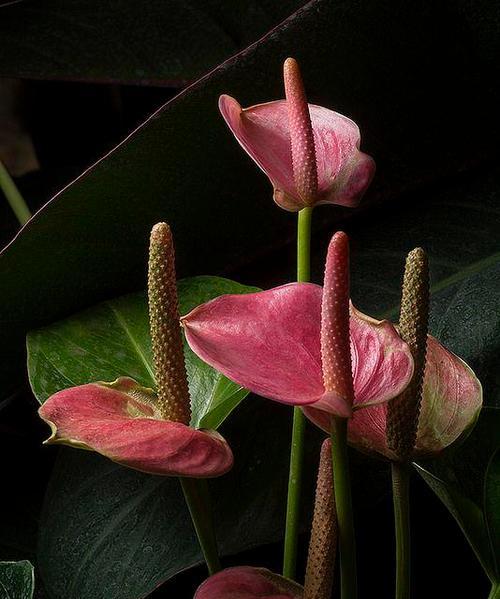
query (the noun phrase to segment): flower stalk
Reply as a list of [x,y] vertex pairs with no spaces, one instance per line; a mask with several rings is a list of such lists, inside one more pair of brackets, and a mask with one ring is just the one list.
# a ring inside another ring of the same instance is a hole
[[31,213],[27,205],[5,167],[0,160],[0,188],[3,192],[6,198],[21,226],[25,224],[31,217]]

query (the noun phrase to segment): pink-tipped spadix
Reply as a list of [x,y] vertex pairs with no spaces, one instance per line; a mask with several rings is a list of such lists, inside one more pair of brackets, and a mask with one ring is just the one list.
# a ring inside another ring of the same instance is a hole
[[324,387],[326,393],[343,399],[351,407],[354,402],[354,396],[350,344],[349,270],[349,243],[347,235],[342,232],[337,232],[332,238],[329,245],[326,262],[322,301],[321,340],[321,351]]
[[372,158],[360,151],[360,132],[356,124],[347,117],[323,107],[307,103],[302,79],[297,62],[290,58],[285,61],[284,72],[286,99],[256,105],[243,109],[235,99],[227,95],[220,96],[219,108],[224,119],[242,147],[269,178],[273,186],[275,202],[286,210],[297,211],[305,207],[321,204],[336,204],[344,206],[356,206],[372,180],[375,170],[375,164]]
[[148,287],[153,358],[157,391],[142,387],[129,377],[121,377],[112,383],[95,382],[61,390],[50,397],[39,410],[40,417],[51,426],[52,434],[46,443],[60,443],[95,451],[118,463],[144,472],[161,475],[206,478],[223,475],[233,466],[233,455],[227,442],[215,431],[198,430],[190,427],[190,401],[178,314],[178,302],[175,273],[173,239],[167,223],[158,223],[152,230],[150,244]]
[[[200,358],[242,386],[264,397],[287,404],[303,406],[306,412],[313,410],[348,418],[354,409],[388,401],[400,393],[410,381],[413,370],[413,361],[408,347],[401,339],[392,325],[386,321],[377,321],[364,315],[351,306],[348,322],[354,397],[348,382],[346,347],[342,348],[342,362],[336,366],[337,352],[335,348],[323,365],[321,342],[323,335],[322,326],[333,325],[338,314],[322,319],[322,304],[325,299],[322,287],[308,283],[295,283],[252,294],[222,296],[200,306],[181,319],[189,345]],[[338,236],[334,244],[328,268],[334,268],[338,249],[344,244],[344,237]],[[342,322],[342,334],[346,343],[346,322]],[[342,318],[346,319],[344,298]],[[335,299],[327,293],[326,298]],[[332,279],[327,273],[327,281]]]
[[289,57],[284,64],[284,82],[288,116],[293,172],[296,191],[299,197],[305,205],[314,205],[318,192],[318,178],[314,137],[308,103],[299,67],[297,61]]

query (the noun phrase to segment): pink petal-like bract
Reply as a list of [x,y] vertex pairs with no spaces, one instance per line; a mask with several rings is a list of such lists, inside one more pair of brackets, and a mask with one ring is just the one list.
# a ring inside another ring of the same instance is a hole
[[132,379],[124,377],[112,383],[93,383],[70,388],[57,392],[46,401],[39,410],[40,417],[49,424],[53,432],[47,443],[61,443],[95,451],[120,464],[151,474],[207,478],[221,475],[229,471],[233,463],[233,456],[229,445],[217,432],[197,430],[178,422],[162,420],[155,407],[155,397],[153,391],[141,387]]
[[[311,203],[304,201],[296,187],[293,170],[289,121],[289,114],[286,100],[282,100],[256,105],[243,110],[238,101],[224,94],[219,100],[219,108],[226,122],[240,144],[269,178],[274,188],[274,198],[277,204],[290,211],[298,211]],[[317,174],[317,192],[314,204],[330,203],[346,206],[356,206],[373,178],[375,167],[373,159],[359,150],[360,134],[358,127],[353,121],[342,115],[323,107],[309,104],[309,110],[314,138]]]
[[224,570],[207,579],[197,590],[194,599],[303,599],[303,589],[297,584],[265,569],[242,566]]
[[[437,340],[429,335],[427,346],[427,357],[421,407],[414,457],[419,457],[437,454],[456,440],[474,424],[482,406],[482,390],[480,382],[467,364],[440,344]],[[386,425],[386,406],[377,406],[355,413],[349,424],[349,441],[353,446],[370,453],[377,453],[390,459],[395,459],[394,453],[387,446],[385,431]]]
[[[322,287],[308,283],[293,283],[266,291],[250,294],[221,296],[196,308],[181,320],[191,349],[203,360],[243,387],[266,398],[293,405],[313,405],[325,396],[322,371],[320,342]],[[352,309],[350,322],[352,367],[354,376],[355,408],[386,401],[397,395],[407,386],[413,371],[413,361],[407,345],[401,340],[393,326],[387,321],[378,322]],[[348,416],[350,411],[343,398],[329,397],[328,410],[335,415]]]

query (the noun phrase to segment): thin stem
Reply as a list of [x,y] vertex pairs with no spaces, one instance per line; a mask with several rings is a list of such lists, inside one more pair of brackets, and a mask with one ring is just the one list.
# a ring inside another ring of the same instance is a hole
[[392,462],[392,481],[394,514],[396,545],[396,588],[395,599],[409,599],[411,594],[410,567],[410,507],[409,500],[410,468],[408,464],[404,463]]
[[28,207],[7,170],[0,160],[0,188],[3,192],[12,209],[20,224],[23,225],[31,218],[31,213]]
[[347,445],[347,426],[348,422],[346,418],[333,417],[331,438],[332,446],[332,460],[334,483],[334,491],[338,523],[341,581],[341,599],[356,599],[357,593],[356,553],[351,490]]
[[[299,529],[301,492],[304,446],[305,418],[300,408],[295,407],[293,411],[293,422],[289,474],[288,493],[285,532],[284,555],[283,575],[288,578],[296,579],[296,569]],[[310,278],[310,250],[312,207],[307,207],[298,212],[297,243],[297,282],[308,282]]]
[[488,597],[488,599],[500,599],[500,583],[493,583],[493,585],[490,593]]
[[210,498],[207,480],[190,478],[179,478],[184,493],[185,499],[189,509],[191,517],[208,569],[210,576],[221,570],[221,566],[219,558],[210,503]]
[[299,211],[298,215],[297,244],[297,282],[310,282],[310,249],[311,231],[312,215],[313,207],[306,207]]

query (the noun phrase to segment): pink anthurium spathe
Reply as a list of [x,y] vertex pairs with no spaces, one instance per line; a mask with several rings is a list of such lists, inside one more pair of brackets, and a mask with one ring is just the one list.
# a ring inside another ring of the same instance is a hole
[[170,229],[165,223],[157,223],[151,233],[148,285],[151,336],[157,391],[142,387],[129,377],[122,377],[111,383],[95,382],[62,390],[49,397],[39,410],[40,417],[51,426],[52,434],[46,443],[58,443],[95,451],[122,465],[151,474],[199,478],[207,478],[223,475],[233,466],[233,455],[227,442],[215,431],[198,430],[190,427],[191,407],[179,321],[173,241]]
[[275,202],[286,210],[297,211],[305,207],[320,204],[335,204],[352,207],[357,205],[372,179],[375,171],[375,164],[372,158],[360,151],[360,134],[358,126],[347,117],[326,108],[307,103],[299,68],[296,61],[290,58],[285,61],[284,72],[286,99],[260,104],[243,109],[235,99],[226,95],[220,96],[219,109],[227,124],[240,144],[269,178],[273,186]]
[[[345,364],[335,364],[338,354],[334,343],[333,352],[326,360],[322,358],[322,336],[332,333],[335,342],[336,323],[328,318],[328,309],[322,314],[322,308],[335,301],[335,289],[327,286],[324,294],[321,286],[307,283],[293,283],[266,291],[245,295],[230,295],[222,296],[198,307],[181,319],[189,345],[200,358],[242,386],[269,399],[292,405],[313,407],[329,416],[351,417],[352,410],[389,401],[407,386],[413,374],[413,361],[408,346],[402,341],[393,325],[387,321],[376,321],[351,307],[350,328],[351,367],[353,376],[354,394],[340,376],[345,369]],[[346,258],[347,235],[338,232],[332,239],[327,260],[326,277],[336,269],[347,268],[337,262]]]
[[180,422],[165,420],[157,407],[157,396],[152,390],[140,386],[132,379],[123,377],[112,383],[92,383],[62,390],[50,397],[39,410],[40,415],[51,427],[52,435],[45,443],[62,444],[95,451],[121,464],[143,472],[160,475],[199,477],[206,478],[221,475],[230,469],[233,461],[231,452],[226,442],[217,432],[196,430]]
[[301,586],[266,569],[244,566],[226,569],[207,579],[198,589],[195,594],[194,599],[303,599],[303,590]]

